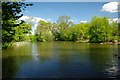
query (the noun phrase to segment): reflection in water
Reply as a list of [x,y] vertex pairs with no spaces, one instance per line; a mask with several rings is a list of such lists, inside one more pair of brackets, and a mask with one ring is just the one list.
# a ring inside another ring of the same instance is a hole
[[118,58],[119,56],[118,61],[118,78],[120,78],[120,45],[118,45]]
[[8,78],[15,76],[15,75],[17,71],[19,66],[16,64],[15,59],[16,58],[10,57],[12,58],[8,58],[2,59],[3,64],[2,62],[2,77],[5,78],[10,77]]
[[38,58],[40,51],[38,54],[37,45],[38,44],[32,44],[32,56],[35,61],[38,62],[39,58]]
[[40,59],[41,63],[45,63],[45,62],[49,61],[53,54],[52,51],[52,44],[48,43],[37,43],[36,48],[37,48],[37,52],[39,56],[39,61]]
[[31,53],[31,49],[29,44],[25,44],[27,45],[16,47],[15,49],[14,47],[12,48],[6,49],[8,50],[3,50],[2,53],[2,78],[11,78],[15,77],[17,73],[18,73],[20,69],[22,64],[28,62],[26,61],[30,61],[31,57],[31,55],[28,55],[28,53],[31,54],[30,51]]
[[82,78],[87,77],[89,78],[94,77],[116,77],[118,73],[117,74],[118,69],[117,58],[113,56],[113,53],[117,53],[118,47],[115,46],[117,45],[91,44],[80,43],[70,42],[43,42],[39,43],[28,43],[25,45],[20,46],[15,48],[14,47],[3,51],[3,77],[7,77],[28,78],[34,77],[36,78],[45,77],[49,78],[54,77],[78,77]]
[[2,78],[2,59],[0,57],[0,78]]
[[89,73],[90,69],[89,60],[88,53],[89,51],[87,50],[88,46],[84,44],[69,43],[69,46],[68,43],[64,43],[62,44],[61,42],[60,46],[59,55],[59,63],[60,77],[73,77],[71,78],[76,77],[88,77],[88,73],[90,75]]
[[[91,46],[90,49],[90,57],[93,65],[94,64],[93,68],[94,66],[96,69],[96,70],[100,71],[99,70],[105,73],[103,75],[105,76],[112,77],[112,78],[117,76],[118,66],[117,62],[117,58],[115,57],[113,57],[113,53],[117,52],[115,51],[119,49],[117,47],[113,48],[114,47],[110,48],[112,46],[104,45],[102,46],[104,47],[98,47],[99,46],[101,45],[97,45],[97,46],[97,48],[94,44],[94,46],[90,45]],[[101,67],[98,67],[99,66]]]
[[119,70],[118,65],[118,56],[115,56],[117,54],[118,55],[118,45],[112,45],[112,47],[111,45],[112,49],[111,53],[114,53],[111,55],[113,55],[111,60],[112,60],[110,64],[109,62],[109,68],[108,66],[105,70],[108,76],[108,77],[112,77],[113,78],[118,76],[118,68]]

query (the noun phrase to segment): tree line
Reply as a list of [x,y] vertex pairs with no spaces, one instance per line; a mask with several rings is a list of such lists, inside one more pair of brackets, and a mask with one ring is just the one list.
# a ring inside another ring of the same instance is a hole
[[109,17],[102,17],[94,16],[88,23],[84,23],[74,24],[69,16],[60,16],[56,22],[57,23],[53,23],[40,20],[33,36],[31,33],[32,29],[32,26],[24,21],[18,19],[23,16],[22,11],[23,9],[24,11],[27,6],[32,6],[32,4],[28,4],[21,2],[2,2],[2,11],[0,11],[1,14],[2,12],[2,47],[4,48],[8,48],[6,47],[12,46],[12,44],[16,42],[27,41],[36,41],[40,42],[49,41],[70,41],[87,42],[96,43],[105,42],[109,42],[120,41],[119,39],[120,33],[120,24],[116,22],[109,23]]
[[42,42],[45,41],[53,41],[51,40],[58,41],[70,41],[87,42],[95,43],[108,42],[114,42],[112,41],[117,40],[118,42],[118,37],[120,36],[119,32],[119,28],[118,24],[120,23],[114,22],[114,21],[110,23],[109,18],[110,17],[102,17],[94,16],[91,20],[91,21],[87,23],[83,23],[75,24],[73,23],[69,16],[60,16],[57,21],[57,23],[52,23],[43,21],[39,21],[39,23],[36,30],[35,31],[34,40]]

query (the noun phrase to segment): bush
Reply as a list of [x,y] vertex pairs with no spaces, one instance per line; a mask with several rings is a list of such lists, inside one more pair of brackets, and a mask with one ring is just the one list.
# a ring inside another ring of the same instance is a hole
[[53,41],[54,39],[54,37],[51,31],[46,32],[48,31],[46,31],[40,34],[38,34],[36,35],[37,41],[43,42],[46,41]]

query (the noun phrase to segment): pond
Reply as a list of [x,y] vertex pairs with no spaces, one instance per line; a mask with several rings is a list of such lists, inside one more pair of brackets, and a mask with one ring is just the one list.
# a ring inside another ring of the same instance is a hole
[[119,66],[118,64],[118,60],[117,56],[112,55],[114,54],[118,54],[119,50],[119,45],[102,44],[92,43],[88,44],[88,43],[66,42],[37,42],[33,43],[27,42],[21,45],[16,45],[16,46],[2,51],[2,77],[5,78],[112,78],[110,77],[114,78],[118,76],[118,70]]

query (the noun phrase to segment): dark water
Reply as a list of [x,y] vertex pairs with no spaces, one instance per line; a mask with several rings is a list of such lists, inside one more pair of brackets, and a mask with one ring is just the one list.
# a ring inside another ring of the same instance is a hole
[[2,72],[3,78],[9,77],[14,78],[106,78],[104,77],[111,78],[115,78],[118,74],[118,66],[119,68],[118,62],[118,58],[112,54],[118,54],[119,50],[119,45],[98,44],[96,44],[78,43],[74,42],[40,42],[38,43],[26,43],[22,45],[10,48],[2,51],[3,56],[2,61]]

